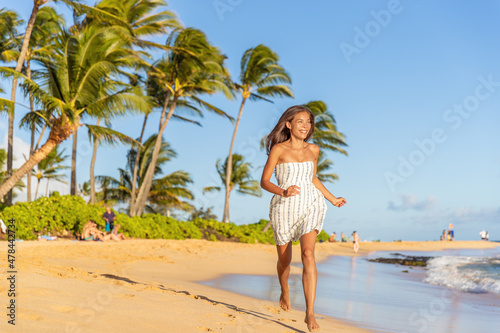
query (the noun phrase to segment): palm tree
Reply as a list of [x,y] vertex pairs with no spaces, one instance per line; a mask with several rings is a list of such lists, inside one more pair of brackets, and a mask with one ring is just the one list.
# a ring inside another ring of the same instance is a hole
[[[259,197],[262,195],[261,189],[258,181],[252,179],[250,171],[252,167],[250,163],[244,161],[244,156],[237,154],[233,154],[232,163],[231,181],[230,182],[229,192],[236,188],[238,193],[251,195]],[[216,163],[216,168],[218,173],[221,178],[221,182],[225,184],[227,172],[228,157],[222,166],[219,158]],[[222,187],[214,186],[206,187],[203,189],[203,193],[215,191],[220,191]]]
[[[168,5],[162,0],[103,0],[94,7],[90,7],[82,4],[75,5],[78,12],[86,14],[85,18],[79,27],[81,29],[87,26],[115,27],[120,27],[125,28],[115,30],[126,43],[142,49],[154,47],[161,48],[165,46],[143,39],[146,37],[150,37],[166,33],[169,29],[181,27],[174,12],[164,10],[158,13],[151,13],[158,8],[165,7]],[[71,191],[76,193],[76,180],[77,132],[78,128],[75,128],[73,139],[71,183]],[[137,57],[131,65],[137,69],[150,67],[141,57],[149,57],[149,54],[141,51],[136,52]],[[95,200],[95,187],[93,184],[93,177],[91,177],[91,182],[90,186],[94,195],[91,195],[91,201]],[[139,143],[143,140],[141,135]],[[128,77],[134,77],[127,73]],[[94,145],[98,144],[97,140]]]
[[[36,18],[25,59],[26,63],[26,75],[28,79],[32,79],[31,61],[35,60],[41,56],[49,59],[54,50],[54,41],[57,35],[63,31],[65,22],[62,16],[58,14],[52,7],[41,7]],[[26,114],[21,121],[21,126],[27,127],[31,133],[30,150],[29,155],[31,156],[35,149],[35,135],[39,127],[44,127],[41,131],[40,137],[42,137],[45,130],[43,118],[34,112],[34,98],[32,92],[23,85],[29,97],[30,107],[30,113]],[[31,202],[31,170],[27,174],[27,201]]]
[[[104,25],[109,25],[118,24],[127,27],[123,34],[123,38],[127,39],[131,44],[141,49],[154,48],[165,48],[165,46],[143,39],[146,37],[161,35],[166,33],[171,29],[179,28],[181,25],[173,11],[163,10],[157,13],[152,12],[158,8],[163,8],[168,6],[164,0],[103,0],[92,9],[82,4],[80,10],[87,13],[87,22],[96,21]],[[132,176],[132,188],[131,204],[135,202],[137,178],[137,169],[135,169]],[[141,133],[137,142],[142,143],[144,131],[149,114],[149,112],[145,114]],[[138,84],[140,80],[140,75],[130,76]],[[137,61],[137,67],[144,67],[144,63]],[[134,165],[138,166],[138,160]],[[136,154],[137,158],[141,154]]]
[[[15,68],[15,72],[20,73],[23,66],[24,61],[28,48],[31,35],[35,22],[36,17],[41,6],[45,4],[48,0],[33,0],[34,4],[31,15],[26,28],[23,41],[19,55],[17,59],[17,63]],[[12,174],[13,152],[14,119],[15,107],[15,100],[18,80],[19,76],[15,75],[13,79],[11,94],[12,109],[9,113],[8,128],[8,144],[7,167],[7,173],[6,175],[9,179]],[[12,192],[9,191],[5,200],[7,205],[12,205]]]
[[89,7],[82,4],[78,6],[79,11],[86,13],[86,23],[95,22],[104,25],[121,25],[127,28],[123,33],[123,38],[127,39],[130,43],[142,49],[155,48],[160,48],[165,49],[164,45],[158,44],[143,38],[148,37],[152,37],[165,34],[171,29],[180,28],[181,24],[173,11],[165,10],[155,13],[153,12],[159,8],[167,8],[167,3],[162,0],[103,0],[94,7]]
[[46,191],[45,195],[48,196],[48,191],[49,181],[52,180],[63,183],[66,183],[63,178],[67,178],[65,174],[61,174],[60,171],[69,168],[61,164],[68,158],[68,155],[63,155],[65,150],[59,151],[57,145],[43,160],[38,163],[36,167],[36,171],[33,169],[33,174],[37,180],[37,184],[34,198],[36,201],[37,197],[38,191],[41,180],[46,179],[47,181],[46,187]]
[[[17,59],[17,63],[15,69],[15,73],[20,73],[27,53],[31,36],[34,26],[36,18],[41,6],[42,6],[48,2],[48,0],[33,0],[34,5],[28,22],[19,54]],[[19,79],[20,75],[14,75],[11,93],[11,108],[9,113],[8,136],[7,175],[8,179],[12,174],[13,148],[14,119],[15,107],[15,102],[18,79]],[[6,202],[9,206],[12,202],[12,191],[7,192]],[[70,6],[72,6],[76,3],[72,0],[54,0],[54,2],[60,1]],[[3,195],[1,195],[3,199]]]
[[[162,166],[176,156],[176,152],[170,148],[169,144],[162,140],[162,145],[159,152],[155,169],[155,176],[146,203],[145,210],[148,212],[169,215],[171,209],[180,209],[185,211],[189,211],[193,209],[193,205],[181,199],[193,199],[193,195],[186,187],[188,183],[193,183],[189,174],[181,170],[177,171],[162,177],[158,176],[163,173]],[[101,183],[101,190],[98,194],[98,197],[117,202],[129,202],[132,192],[132,173],[135,168],[136,160],[139,160],[138,171],[138,185],[134,188],[139,188],[144,180],[146,173],[151,162],[157,136],[153,135],[145,141],[143,149],[138,151],[134,148],[130,150],[127,155],[128,162],[125,169],[119,169],[120,175],[119,179],[107,176],[99,176],[95,178]],[[139,153],[139,159],[135,158]]]
[[198,95],[222,92],[230,99],[232,95],[228,79],[228,74],[224,66],[225,56],[221,55],[219,50],[209,44],[204,34],[199,30],[189,28],[174,30],[169,36],[167,43],[168,48],[167,56],[154,64],[149,73],[149,94],[154,97],[156,106],[162,107],[158,133],[151,161],[135,200],[130,207],[130,215],[133,216],[142,214],[153,180],[154,172],[163,134],[168,123],[175,111],[178,103],[189,109],[199,113],[198,106],[231,119],[226,113],[212,105],[200,99]]
[[19,54],[19,50],[20,43],[18,34],[17,30],[23,23],[16,12],[11,10],[7,10],[2,8],[0,11],[0,62],[10,62],[16,60]]
[[[4,67],[0,69],[5,74],[22,77],[33,92],[35,99],[40,102],[51,116],[44,116],[45,122],[50,124],[50,132],[47,140],[16,173],[0,186],[0,197],[4,196],[14,185],[23,176],[35,165],[43,159],[60,143],[68,138],[74,129],[82,125],[80,119],[84,116],[100,117],[123,114],[131,110],[146,110],[150,107],[143,98],[135,93],[135,89],[126,84],[115,79],[121,73],[120,69],[129,65],[135,58],[125,42],[110,28],[89,27],[74,35],[65,32],[57,37],[57,52],[49,59],[41,59],[37,60],[41,65],[42,85],[37,84],[23,75]],[[108,129],[100,128],[101,134],[112,132]]]
[[[19,54],[19,42],[17,29],[23,22],[15,11],[7,10],[2,8],[0,11],[0,61],[5,62],[15,61]],[[13,153],[12,148],[13,136],[14,102],[0,97],[0,111],[7,111],[9,120],[8,135],[8,152],[6,158],[7,170],[4,175],[4,179],[9,177],[12,173],[12,167]],[[9,206],[12,202],[12,192],[9,192],[9,196],[5,200]],[[0,93],[4,92],[0,88]]]
[[[6,149],[0,149],[0,183],[3,183],[6,179],[6,172],[4,169],[5,163],[6,165],[7,154],[5,150]],[[14,189],[19,189],[19,190],[25,187],[24,182],[20,181],[15,185]],[[13,198],[17,197],[16,196],[16,192],[14,190],[13,192]],[[3,204],[3,200],[0,199],[0,203],[1,201]]]
[[[247,99],[254,100],[262,100],[272,102],[267,98],[278,97],[293,97],[292,91],[289,85],[291,80],[288,74],[280,64],[278,55],[266,46],[261,44],[253,48],[248,49],[244,54],[241,60],[240,78],[240,82],[234,84],[241,95],[242,99],[231,142],[228,157],[228,163],[232,166],[233,148],[236,135],[245,103]],[[229,207],[231,174],[232,170],[230,168],[225,177],[225,190],[226,190],[224,207],[223,222],[229,222]]]

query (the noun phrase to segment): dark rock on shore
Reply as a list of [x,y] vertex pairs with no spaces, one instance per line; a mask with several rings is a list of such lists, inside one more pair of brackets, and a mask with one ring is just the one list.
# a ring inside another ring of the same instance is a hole
[[368,259],[368,261],[372,262],[376,262],[392,264],[397,264],[407,266],[415,266],[426,267],[428,260],[432,259],[434,257],[428,256],[408,256],[400,257],[403,255],[399,254],[398,253],[399,258],[382,258]]

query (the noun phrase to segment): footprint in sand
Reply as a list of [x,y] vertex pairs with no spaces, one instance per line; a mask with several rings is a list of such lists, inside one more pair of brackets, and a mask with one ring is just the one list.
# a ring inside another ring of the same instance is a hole
[[281,318],[277,319],[280,321],[284,321],[297,322],[297,320],[293,319]]
[[203,331],[214,331],[210,328],[204,327],[202,326],[201,326],[197,327],[197,328]]
[[275,307],[268,305],[264,305],[264,307],[268,309],[271,313],[277,314],[281,312],[281,309],[277,307]]
[[225,313],[221,313],[220,315],[231,318],[235,318],[237,317],[231,314]]

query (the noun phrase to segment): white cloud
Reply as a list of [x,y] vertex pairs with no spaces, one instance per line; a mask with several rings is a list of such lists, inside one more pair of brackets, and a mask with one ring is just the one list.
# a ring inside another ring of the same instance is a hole
[[400,199],[401,203],[400,204],[389,201],[387,209],[395,211],[404,211],[412,209],[418,211],[426,211],[432,209],[438,201],[436,197],[429,195],[426,199],[418,200],[417,196],[412,194],[405,195],[400,195]]

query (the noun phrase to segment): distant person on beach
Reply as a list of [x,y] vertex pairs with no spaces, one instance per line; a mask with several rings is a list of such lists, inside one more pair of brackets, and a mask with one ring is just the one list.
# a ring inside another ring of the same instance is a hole
[[486,230],[486,239],[484,240],[489,241],[489,234]]
[[84,226],[82,230],[81,239],[82,240],[88,241],[101,240],[102,242],[103,238],[102,235],[97,228],[97,224],[92,220],[88,220],[88,221]]
[[447,235],[446,230],[443,230],[442,235],[440,240],[442,241],[446,241],[447,239]]
[[[270,220],[278,252],[277,272],[281,288],[280,305],[283,310],[290,311],[290,287],[288,283],[292,253],[292,242],[300,240],[303,269],[302,279],[306,305],[306,314],[305,321],[309,331],[314,332],[320,329],[314,315],[314,308],[317,280],[317,271],[314,253],[317,235],[322,230],[325,214],[327,208],[325,198],[335,206],[340,207],[346,203],[345,198],[338,198],[331,194],[316,176],[316,169],[319,152],[319,147],[307,142],[311,137],[314,131],[315,116],[309,109],[303,106],[292,106],[285,111],[274,128],[266,138],[266,149],[268,158],[262,174],[261,183],[262,188],[274,194],[270,204]],[[278,186],[270,181],[274,170]]]
[[481,238],[481,240],[486,240],[487,232],[483,229],[479,234]]
[[334,232],[330,235],[329,242],[336,242],[336,233]]
[[118,230],[122,227],[120,226],[122,225],[118,224],[111,230],[111,234],[113,234],[117,236],[120,240],[125,240],[126,238],[123,233],[118,233]]
[[454,227],[452,223],[450,223],[449,226],[448,235],[449,233],[449,239],[450,241],[454,240],[454,232],[453,227]]
[[356,254],[359,250],[359,243],[360,241],[359,236],[355,230],[352,235],[353,239],[353,249]]
[[112,212],[109,206],[106,206],[106,211],[103,216],[103,218],[106,222],[105,231],[106,233],[111,232],[114,228],[114,222],[116,219],[114,212]]
[[97,240],[104,241],[111,240],[119,241],[121,240],[118,236],[114,234],[110,234],[106,235],[103,231],[99,230],[95,221],[91,220],[89,220],[85,226],[84,226],[82,231],[81,240],[90,241],[99,241]]
[[340,236],[341,242],[346,242],[345,236],[342,231]]

